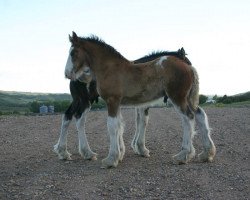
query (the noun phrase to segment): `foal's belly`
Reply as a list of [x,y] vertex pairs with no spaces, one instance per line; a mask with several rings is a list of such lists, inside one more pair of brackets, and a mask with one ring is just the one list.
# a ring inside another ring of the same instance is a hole
[[157,91],[153,93],[143,92],[139,94],[136,94],[132,96],[124,96],[121,101],[121,104],[124,105],[137,105],[150,103],[150,104],[154,101],[156,101],[161,98],[165,96],[165,95],[164,91]]

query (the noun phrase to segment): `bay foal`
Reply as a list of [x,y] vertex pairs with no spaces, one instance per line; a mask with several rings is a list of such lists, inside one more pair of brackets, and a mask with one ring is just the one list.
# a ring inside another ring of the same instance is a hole
[[[89,85],[80,81],[81,77],[78,79],[80,80],[70,81],[70,92],[72,97],[72,101],[70,105],[63,115],[62,120],[61,127],[60,136],[56,145],[54,145],[54,150],[58,155],[59,159],[66,160],[71,160],[71,155],[67,149],[67,139],[68,129],[73,117],[75,117],[76,121],[76,126],[78,134],[79,144],[79,153],[84,159],[95,160],[97,154],[92,151],[89,145],[85,131],[85,123],[88,111],[90,110],[92,104],[96,102],[97,104],[99,95],[96,88],[96,81],[92,80]],[[136,108],[135,117],[135,123],[136,129],[134,137],[131,145],[135,153],[142,156],[149,157],[149,151],[145,145],[145,134],[149,116],[148,115],[148,108],[139,107],[141,108]],[[162,51],[154,52],[132,62],[136,64],[151,61],[162,56],[166,56],[171,55],[176,56],[184,60],[189,64],[190,62],[185,56],[185,52],[183,48],[173,52],[166,51]],[[164,100],[166,104],[167,96],[165,96]]]

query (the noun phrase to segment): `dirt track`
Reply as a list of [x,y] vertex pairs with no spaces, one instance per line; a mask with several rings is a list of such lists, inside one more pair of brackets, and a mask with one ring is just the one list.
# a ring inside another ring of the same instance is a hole
[[[0,172],[0,199],[134,199],[250,199],[250,189],[249,185],[250,171],[250,108],[206,108],[212,129],[212,137],[217,148],[217,154],[214,163],[200,163],[195,160],[186,165],[173,165],[171,157],[180,150],[182,135],[179,117],[172,108],[155,108],[150,110],[150,118],[146,138],[146,144],[150,151],[151,158],[145,158],[135,155],[130,146],[134,131],[134,109],[127,109],[122,111],[126,124],[124,136],[126,148],[126,152],[123,162],[114,169],[101,169],[101,160],[108,155],[108,141],[106,125],[106,111],[91,112],[88,117],[86,130],[91,148],[98,154],[98,161],[83,160],[78,154],[76,129],[73,122],[70,127],[68,141],[68,149],[73,155],[73,161],[60,161],[52,150],[58,139],[61,121],[61,115],[47,116],[18,116],[0,117],[0,161],[1,165]],[[201,152],[200,138],[197,133],[194,142],[197,153]]]

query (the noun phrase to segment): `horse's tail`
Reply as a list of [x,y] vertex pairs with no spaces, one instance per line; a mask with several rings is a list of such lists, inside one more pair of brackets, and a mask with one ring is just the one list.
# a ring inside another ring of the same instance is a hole
[[195,68],[193,67],[192,66],[193,76],[193,83],[188,96],[188,104],[190,109],[194,112],[196,112],[198,108],[199,102],[199,79],[198,74]]

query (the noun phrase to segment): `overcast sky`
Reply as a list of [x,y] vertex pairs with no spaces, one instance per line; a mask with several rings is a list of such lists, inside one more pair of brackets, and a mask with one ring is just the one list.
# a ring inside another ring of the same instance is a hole
[[0,90],[11,91],[39,92],[52,93],[69,93],[69,80],[64,78],[64,70],[70,44],[67,37],[73,30],[80,36],[96,35],[115,48],[130,61],[156,50],[168,50],[172,51],[184,47],[193,65],[198,71],[200,79],[200,93],[207,94],[230,95],[250,91],[250,0],[179,0],[175,1],[169,0],[73,0],[0,0]]

